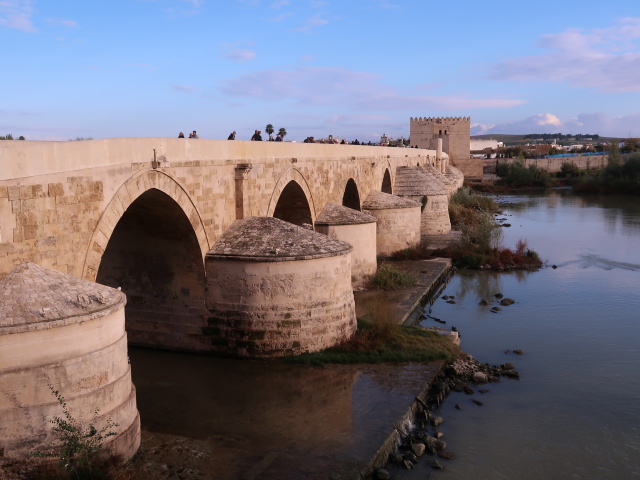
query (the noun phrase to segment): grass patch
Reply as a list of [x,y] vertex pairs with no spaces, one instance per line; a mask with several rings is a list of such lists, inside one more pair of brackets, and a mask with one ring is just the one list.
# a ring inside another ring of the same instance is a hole
[[380,290],[393,290],[395,289],[409,287],[415,284],[415,279],[410,275],[409,275],[390,263],[386,262],[379,266],[376,273],[371,280],[371,287]]
[[312,365],[337,364],[426,362],[438,360],[450,361],[458,357],[461,353],[461,349],[444,336],[432,331],[419,327],[408,327],[393,323],[387,320],[375,318],[358,319],[358,329],[352,338],[321,352],[309,353],[287,358],[288,362]]

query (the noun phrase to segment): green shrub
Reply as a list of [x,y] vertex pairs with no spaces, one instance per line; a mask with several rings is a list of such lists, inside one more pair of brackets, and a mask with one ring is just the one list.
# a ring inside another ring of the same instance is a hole
[[68,408],[65,398],[51,385],[47,385],[62,407],[63,415],[55,417],[49,421],[53,424],[53,431],[57,437],[59,443],[50,451],[33,453],[33,457],[46,458],[57,458],[59,466],[65,470],[70,478],[79,479],[93,479],[106,478],[106,474],[101,470],[98,457],[102,450],[104,441],[108,438],[117,434],[114,430],[118,425],[109,418],[106,423],[100,430],[94,425],[99,413],[99,409],[94,410],[94,423],[85,426],[72,416]]
[[579,167],[575,164],[571,162],[563,162],[560,169],[559,176],[563,178],[571,178],[580,176],[581,173]]
[[500,178],[500,183],[514,188],[523,187],[548,187],[552,185],[552,179],[550,174],[545,170],[535,165],[529,165],[527,168],[522,161],[517,160],[512,163],[501,163],[497,165],[496,173]]
[[415,279],[411,276],[402,271],[395,266],[387,262],[379,266],[377,271],[371,281],[372,286],[377,289],[384,290],[390,290],[412,286],[415,283]]

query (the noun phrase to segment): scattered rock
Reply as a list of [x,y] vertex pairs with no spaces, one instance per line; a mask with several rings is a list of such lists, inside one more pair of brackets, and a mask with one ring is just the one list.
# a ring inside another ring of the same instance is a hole
[[491,311],[495,313],[498,313],[496,312],[503,310],[500,307],[496,306],[495,306],[490,309],[490,311]]
[[483,406],[483,402],[479,400],[475,399],[472,399],[473,403],[474,403],[479,406]]
[[427,451],[438,451],[445,450],[446,448],[446,442],[440,439],[434,438],[436,437],[427,436],[425,439],[425,444]]
[[448,300],[450,297],[447,295],[445,295],[441,297],[443,300]]
[[467,385],[465,385],[463,389],[464,393],[468,395],[472,395],[474,392],[472,388]]
[[403,464],[406,469],[413,469],[414,467],[414,463],[409,460],[404,460]]
[[482,394],[485,394],[489,392],[489,390],[487,389],[481,389],[478,391]]
[[519,355],[523,355],[524,353],[524,351],[519,349],[517,350],[513,350],[513,353]]
[[503,298],[500,303],[500,305],[504,306],[508,306],[514,304],[515,302],[516,301],[510,298]]
[[555,265],[552,265],[552,269],[557,269],[558,268],[557,265],[553,264]]
[[488,304],[488,302],[487,301],[483,299],[483,301],[482,299],[479,303],[479,305],[483,306],[487,306]]
[[444,469],[443,465],[438,462],[438,461],[434,459],[429,462],[429,466],[435,469],[440,470]]
[[497,293],[493,296],[497,299],[501,299],[503,298],[503,294],[501,293]]
[[421,443],[412,443],[411,446],[411,451],[416,455],[414,456],[419,457],[424,454],[425,450],[425,444]]
[[415,462],[417,461],[417,457],[413,452],[409,451],[408,451],[404,453],[403,457],[405,461],[409,460],[407,461]]
[[447,302],[445,303],[452,304],[456,304],[456,301],[454,300],[447,300]]
[[439,453],[438,451],[438,456],[443,459],[450,460],[452,460],[456,458],[457,456],[454,452],[446,451],[440,451]]
[[455,406],[455,407],[457,410],[461,410],[461,409],[460,405],[456,403]]
[[440,439],[444,436],[444,433],[440,431],[437,431],[435,434],[435,438]]
[[431,423],[435,428],[443,423],[443,421],[442,417],[438,417],[440,416],[436,417],[432,417],[431,419]]
[[472,376],[472,381],[477,384],[483,384],[488,383],[488,376],[484,372],[478,371],[479,372],[474,372]]

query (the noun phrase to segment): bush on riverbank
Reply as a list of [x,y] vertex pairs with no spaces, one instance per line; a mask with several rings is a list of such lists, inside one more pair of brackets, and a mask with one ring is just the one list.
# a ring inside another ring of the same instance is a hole
[[624,157],[620,162],[615,162],[611,163],[604,168],[583,177],[573,185],[574,190],[579,193],[621,194],[632,194],[636,195],[640,194],[640,154],[635,154]]
[[553,180],[550,174],[546,170],[535,165],[529,165],[527,168],[522,161],[517,160],[512,163],[498,163],[496,167],[496,175],[500,177],[498,184],[508,186],[512,188],[529,187],[549,187],[553,185]]
[[309,353],[287,358],[289,362],[314,365],[333,364],[426,362],[438,360],[445,360],[450,361],[458,357],[461,353],[460,348],[448,338],[436,332],[420,327],[408,327],[394,323],[387,318],[375,315],[370,318],[358,319],[358,329],[352,338],[321,352]]
[[514,251],[502,246],[502,229],[495,221],[493,214],[499,210],[498,205],[489,197],[479,194],[468,188],[464,188],[452,196],[449,209],[452,225],[462,233],[460,242],[443,249],[436,250],[432,254],[445,257],[451,258],[457,267],[474,269],[491,268],[496,270],[538,268],[543,265],[536,252],[528,248],[526,241],[519,241]]

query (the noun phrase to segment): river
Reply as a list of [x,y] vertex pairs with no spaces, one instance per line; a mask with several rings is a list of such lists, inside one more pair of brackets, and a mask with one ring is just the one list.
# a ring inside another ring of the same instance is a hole
[[[499,273],[458,271],[441,295],[455,295],[455,305],[438,298],[431,313],[461,331],[463,349],[481,361],[496,364],[513,362],[522,375],[520,381],[508,380],[488,386],[488,394],[450,394],[438,413],[446,420],[440,428],[455,460],[442,460],[446,470],[432,471],[423,460],[415,470],[394,472],[394,478],[419,479],[525,479],[555,478],[624,479],[640,477],[640,199],[620,197],[577,197],[568,190],[552,190],[545,193],[499,197],[509,205],[502,216],[511,226],[504,229],[504,244],[513,246],[522,238],[550,265],[536,272]],[[367,367],[316,368],[132,349],[131,362],[144,430],[203,439],[225,449],[217,461],[210,461],[217,478],[237,478],[248,471],[254,479],[353,478],[422,387],[421,380],[428,373],[416,365],[389,367],[386,371]],[[516,301],[495,314],[477,303],[482,299],[493,301],[497,292]],[[472,403],[471,398],[482,399],[483,407]],[[525,352],[515,356],[515,348]]]
[[[640,199],[628,197],[581,197],[562,189],[535,195],[520,195],[500,197],[509,204],[502,217],[512,226],[504,229],[504,245],[513,246],[522,238],[548,262],[548,267],[535,272],[496,273],[459,271],[441,295],[455,296],[456,304],[449,304],[440,298],[432,305],[432,315],[461,330],[463,349],[482,361],[494,364],[512,362],[521,373],[521,379],[489,386],[486,394],[473,394],[484,403],[479,407],[463,394],[451,394],[439,412],[446,422],[441,426],[449,449],[458,455],[455,461],[443,461],[445,470],[432,473],[432,479],[530,479],[551,478],[628,479],[640,477]],[[494,300],[497,292],[517,301],[496,313],[490,311],[491,305],[479,306],[480,299]],[[426,466],[397,478],[423,478]],[[524,355],[513,355],[513,349],[523,349]]]

